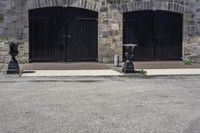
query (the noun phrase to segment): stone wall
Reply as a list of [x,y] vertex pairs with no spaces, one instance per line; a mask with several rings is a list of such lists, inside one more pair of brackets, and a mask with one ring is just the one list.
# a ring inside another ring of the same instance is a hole
[[99,49],[99,62],[113,62],[113,58],[115,54],[121,55],[119,56],[122,57],[122,15],[118,9],[119,8],[113,8],[112,5],[111,5],[105,1],[102,0],[101,2],[101,6],[99,16],[99,45],[98,43]]
[[3,62],[8,62],[9,56],[8,52],[7,52],[9,48],[8,45],[6,45],[4,41],[0,41],[0,61]]
[[185,44],[185,48],[186,46],[185,51],[185,56],[187,57],[186,60],[192,60],[194,62],[199,63],[200,61],[200,57],[199,59],[200,55],[200,37],[195,37],[190,39],[189,38],[188,43]]
[[5,62],[3,63],[8,63],[9,59],[9,55],[8,53],[9,49],[8,42],[10,40],[20,40],[21,42],[19,48],[20,52],[19,53],[18,59],[20,63],[23,63],[28,62],[27,57],[28,59],[28,55],[24,53],[28,53],[27,49],[28,45],[28,29],[29,31],[28,22],[28,9],[26,5],[26,0],[12,1],[14,0],[1,0],[0,3],[0,14],[4,15],[2,21],[0,20],[0,63]]
[[20,53],[18,56],[19,61],[22,63],[28,62],[29,55],[28,44],[29,29],[28,16],[28,10],[37,8],[46,7],[58,6],[69,7],[67,6],[74,7],[83,8],[99,12],[98,37],[98,46],[99,62],[112,62],[113,60],[114,54],[118,54],[122,56],[122,47],[123,37],[122,33],[123,23],[123,12],[126,12],[138,10],[163,10],[181,13],[184,17],[183,34],[183,59],[191,59],[194,61],[199,62],[200,54],[198,51],[200,43],[198,39],[200,35],[200,1],[196,0],[16,0],[1,0],[0,3],[0,62],[7,62],[8,52],[8,47],[6,42],[9,40],[15,39],[20,41]]

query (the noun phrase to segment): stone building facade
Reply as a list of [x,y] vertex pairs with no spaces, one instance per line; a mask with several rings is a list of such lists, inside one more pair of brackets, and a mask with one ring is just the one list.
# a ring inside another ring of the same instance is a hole
[[98,12],[98,62],[112,62],[115,54],[119,54],[122,60],[123,27],[123,13],[127,12],[143,10],[161,10],[179,13],[183,15],[183,44],[182,42],[183,50],[183,60],[189,59],[195,62],[200,62],[200,0],[0,0],[0,62],[8,62],[9,57],[8,52],[8,47],[7,42],[10,40],[17,40],[20,42],[18,59],[21,63],[25,63],[29,62],[29,26],[28,11],[32,9],[48,7],[60,6],[65,7],[75,7],[87,9]]

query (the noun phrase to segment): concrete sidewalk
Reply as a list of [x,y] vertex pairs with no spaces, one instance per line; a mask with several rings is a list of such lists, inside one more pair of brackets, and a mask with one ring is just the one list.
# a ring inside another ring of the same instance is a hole
[[200,69],[196,68],[192,68],[188,69],[145,69],[143,70],[147,72],[146,75],[149,76],[166,76],[170,75],[168,76],[173,75],[200,75]]
[[[143,75],[141,74],[140,73],[141,69],[137,69],[138,73],[125,74],[120,71],[110,70],[44,70],[26,71],[22,74],[22,77],[87,77],[92,76],[90,77],[108,76],[132,76]],[[147,76],[168,76],[185,75],[200,75],[200,69],[196,68],[192,68],[188,69],[143,69],[143,71],[145,71]]]
[[195,64],[187,65],[182,62],[184,61],[138,61],[133,63],[135,63],[135,68],[138,69],[143,69],[147,72],[146,75],[149,76],[159,76],[182,75],[200,75],[200,64]]
[[92,62],[80,62],[78,63],[35,63],[25,64],[23,68],[24,72],[22,75],[24,77],[65,77],[73,77],[78,76],[82,77],[87,76],[85,77],[92,76],[90,77],[103,76],[122,76],[123,74],[114,70],[111,69],[110,66],[102,63]]
[[26,71],[21,75],[24,77],[64,77],[62,76],[69,77],[79,76],[81,77],[86,76],[90,76],[94,77],[99,76],[121,76],[125,75],[121,73],[113,70],[34,70],[36,71],[32,71],[26,72]]
[[[133,63],[135,64],[134,65],[136,70],[139,74],[142,70],[147,73],[144,75],[151,76],[168,76],[173,75],[171,76],[178,75],[200,75],[200,64],[196,64],[186,65],[181,61],[137,61]],[[121,62],[120,67],[113,67],[113,65],[110,65],[111,68],[119,72],[122,72],[122,68],[123,64]],[[134,74],[124,74],[127,75],[136,75]]]
[[87,62],[79,63],[35,63],[27,64],[20,68],[25,72],[21,75],[24,77],[49,77],[47,76],[54,77],[73,77],[80,76],[82,77],[87,76],[85,77],[92,76],[90,77],[101,76],[141,76],[140,71],[143,70],[147,72],[146,75],[149,76],[168,76],[173,75],[171,76],[178,75],[200,75],[200,64],[185,65],[182,61],[147,61],[145,62],[134,62],[135,66],[135,68],[138,72],[139,73],[128,74],[124,74],[122,71],[122,65],[121,63],[121,67],[116,67],[115,68],[113,64],[91,63]]

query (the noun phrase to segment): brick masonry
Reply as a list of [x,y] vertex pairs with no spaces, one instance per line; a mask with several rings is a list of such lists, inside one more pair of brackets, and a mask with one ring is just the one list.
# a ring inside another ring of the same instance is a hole
[[37,8],[58,6],[69,7],[75,7],[87,9],[99,12],[98,37],[98,54],[99,62],[113,62],[114,54],[119,54],[122,58],[122,54],[123,22],[122,24],[123,17],[123,13],[126,12],[140,10],[162,10],[181,13],[184,17],[183,32],[183,60],[190,59],[196,62],[200,63],[200,23],[200,0],[20,0],[16,1],[12,0],[1,0],[0,3],[0,63],[4,62],[7,63],[9,59],[7,42],[14,39],[20,41],[20,43],[18,59],[20,63],[27,63],[29,58],[29,43],[28,39],[29,33],[28,10]]

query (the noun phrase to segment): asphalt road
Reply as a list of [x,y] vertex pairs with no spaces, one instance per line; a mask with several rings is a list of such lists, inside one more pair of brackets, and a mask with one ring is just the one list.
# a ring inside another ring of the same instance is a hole
[[84,78],[80,79],[76,78],[36,78],[22,79],[10,77],[0,77],[0,133],[200,133],[200,76],[192,76],[188,77],[180,76],[178,77],[136,78],[113,77],[109,78]]

